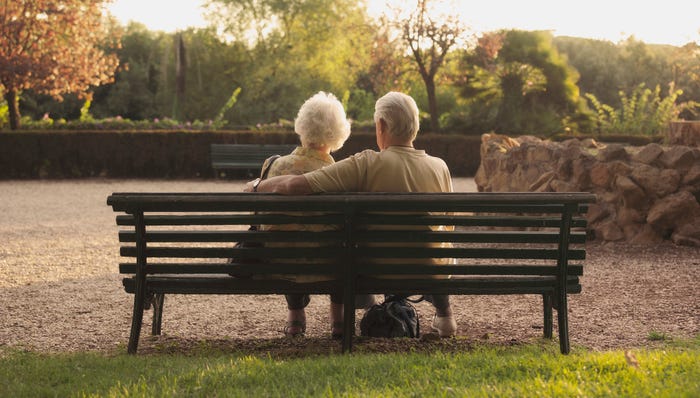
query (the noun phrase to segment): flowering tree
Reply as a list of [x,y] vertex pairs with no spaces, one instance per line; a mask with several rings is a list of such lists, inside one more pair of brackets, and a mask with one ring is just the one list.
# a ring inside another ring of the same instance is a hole
[[118,64],[116,54],[106,54],[103,48],[117,44],[119,39],[109,34],[105,26],[103,15],[105,0],[0,0],[0,82],[8,108],[11,129],[17,129],[21,123],[17,97],[22,89],[30,89],[50,95],[59,100],[64,93],[77,93],[85,95],[89,87],[111,82]]

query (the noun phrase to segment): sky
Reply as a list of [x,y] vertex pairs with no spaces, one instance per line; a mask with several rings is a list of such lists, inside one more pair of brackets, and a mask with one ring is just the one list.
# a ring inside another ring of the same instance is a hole
[[[473,34],[511,28],[526,30],[550,30],[555,36],[571,36],[607,40],[616,43],[632,35],[637,39],[649,44],[661,44],[682,45],[692,41],[700,42],[700,0],[502,0],[472,1],[444,0],[446,13],[459,15],[463,23],[470,28]],[[203,0],[114,0],[108,10],[125,24],[132,20],[144,23],[149,29],[172,32],[189,27],[201,27],[206,25],[201,6]],[[385,0],[368,0],[370,14],[379,15],[384,9]],[[404,0],[392,0],[399,4],[408,3]]]

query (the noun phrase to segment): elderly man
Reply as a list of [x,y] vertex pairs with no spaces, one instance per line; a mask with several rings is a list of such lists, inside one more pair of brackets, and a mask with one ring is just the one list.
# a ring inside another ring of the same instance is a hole
[[[302,175],[287,175],[261,180],[257,179],[248,183],[245,190],[249,192],[270,192],[284,194],[306,194],[324,192],[452,192],[451,176],[448,168],[442,159],[428,155],[422,150],[415,150],[413,144],[419,129],[419,111],[414,99],[404,93],[390,92],[376,102],[374,116],[376,135],[376,141],[380,151],[366,150],[334,164]],[[442,337],[454,336],[457,327],[447,295],[433,295],[428,298],[436,308],[436,313],[431,326]],[[342,305],[331,309],[333,321],[342,320]]]

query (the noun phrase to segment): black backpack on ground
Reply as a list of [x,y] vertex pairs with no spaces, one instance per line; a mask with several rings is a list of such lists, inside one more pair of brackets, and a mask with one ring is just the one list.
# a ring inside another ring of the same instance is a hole
[[404,296],[387,295],[383,303],[374,305],[367,310],[361,320],[360,324],[361,336],[390,338],[397,337],[405,337],[418,338],[420,335],[420,327],[418,317],[415,308],[411,303],[422,301],[422,298],[417,300],[410,300]]

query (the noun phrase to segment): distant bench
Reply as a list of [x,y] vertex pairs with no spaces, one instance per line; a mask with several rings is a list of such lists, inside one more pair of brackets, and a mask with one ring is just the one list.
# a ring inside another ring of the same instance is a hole
[[259,171],[264,161],[269,157],[276,154],[283,155],[291,153],[296,147],[296,145],[286,144],[211,144],[210,151],[211,165],[215,172],[216,177],[227,170],[241,170],[251,174]]
[[[153,306],[152,335],[160,334],[165,294],[323,294],[342,292],[345,302],[342,350],[350,351],[356,329],[354,298],[358,294],[542,295],[544,337],[552,338],[553,308],[557,310],[560,351],[569,353],[568,315],[567,296],[581,291],[582,261],[585,257],[586,221],[583,215],[596,196],[586,193],[418,193],[396,194],[368,193],[289,196],[260,193],[115,193],[106,200],[118,214],[120,253],[126,259],[119,266],[126,292],[135,294],[128,353],[136,353],[145,308]],[[332,230],[311,227],[301,231],[247,230],[250,224],[276,225],[295,224],[333,226]],[[327,275],[327,280],[305,283],[267,277],[274,274]],[[233,247],[236,241],[290,243],[248,248]],[[428,265],[429,259],[454,259],[456,265]],[[254,264],[245,261],[229,262],[230,258],[263,260]],[[467,314],[475,309],[455,307],[454,312]],[[455,226],[437,230],[428,226]],[[236,279],[229,274],[250,276]],[[216,316],[225,319],[228,314],[222,313]]]

